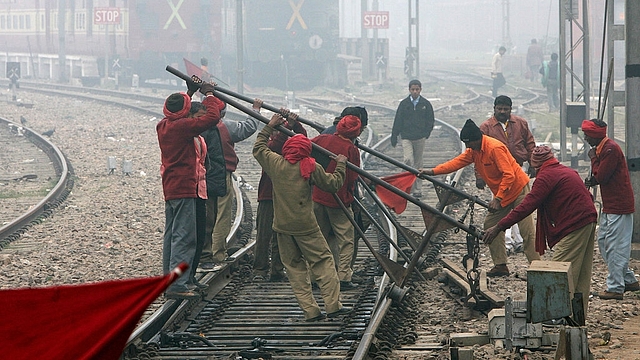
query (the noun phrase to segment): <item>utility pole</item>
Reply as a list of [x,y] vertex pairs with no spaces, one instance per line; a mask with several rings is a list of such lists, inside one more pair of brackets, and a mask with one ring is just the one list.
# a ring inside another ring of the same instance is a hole
[[[577,154],[578,150],[577,141],[578,129],[581,125],[582,120],[591,118],[590,100],[591,88],[590,65],[590,46],[588,16],[588,0],[582,0],[582,12],[579,11],[580,0],[562,0],[559,7],[560,51],[559,55],[560,77],[560,161],[566,161],[567,132],[566,127],[571,128],[572,139],[571,158],[571,167],[576,168],[578,161]],[[582,77],[574,71],[574,59],[581,46],[582,55]],[[574,40],[574,29],[582,31],[582,35]],[[582,87],[582,92],[575,93],[576,83]],[[567,84],[567,77],[571,79]],[[579,18],[581,12],[581,23]],[[567,28],[569,32],[567,37]]]
[[243,76],[244,74],[243,49],[244,49],[243,40],[243,0],[236,0],[236,21],[237,53],[237,91],[239,94],[243,94],[244,82]]
[[502,0],[502,39],[503,45],[508,49],[506,50],[510,53],[512,50],[513,45],[510,36],[510,4],[509,0]]
[[66,8],[66,0],[58,0],[58,38],[59,42],[58,47],[58,59],[59,75],[58,80],[61,84],[67,82],[66,67],[66,42],[65,38]]
[[[627,162],[630,174],[630,178],[635,196],[635,208],[640,210],[640,125],[638,121],[640,114],[640,49],[637,45],[637,38],[640,34],[640,21],[638,20],[640,15],[640,2],[636,0],[626,0],[625,7],[625,33],[626,55],[625,78],[626,104],[625,108],[626,124],[626,138],[625,138]],[[633,236],[632,241],[637,244],[632,244],[632,249],[637,248],[640,237],[640,216],[634,216]]]
[[[419,61],[419,0],[408,0],[408,46],[406,50],[405,66],[404,70],[407,77],[411,79],[419,76],[420,72]],[[415,65],[415,77],[414,74],[414,63]]]

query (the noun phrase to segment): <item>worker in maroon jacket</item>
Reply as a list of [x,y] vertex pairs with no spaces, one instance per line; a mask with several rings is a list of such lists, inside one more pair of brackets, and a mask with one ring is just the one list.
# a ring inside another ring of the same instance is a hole
[[598,233],[598,244],[600,252],[608,267],[608,275],[606,280],[607,290],[599,294],[599,298],[607,300],[611,299],[622,300],[624,292],[640,290],[640,285],[634,274],[628,267],[630,255],[633,228],[634,196],[626,160],[620,146],[613,140],[606,136],[606,124],[601,119],[583,120],[582,127],[585,139],[592,147],[588,153],[591,160],[592,175],[584,181],[587,187],[600,185],[602,201],[602,208]]
[[[354,255],[354,244],[355,232],[349,217],[353,218],[353,212],[350,207],[354,199],[354,189],[358,174],[351,170],[347,170],[345,182],[336,194],[345,206],[348,212],[343,211],[340,204],[336,201],[333,194],[314,187],[312,196],[315,216],[322,232],[332,252],[335,264],[337,268],[341,291],[357,288],[352,281],[353,272],[352,265],[352,259]],[[356,166],[360,166],[360,152],[353,142],[361,133],[361,121],[356,115],[346,115],[338,122],[335,134],[322,134],[312,139],[312,142],[335,154],[342,154],[346,156],[349,162]],[[336,162],[332,160],[323,165],[324,159],[329,160],[325,155],[318,155],[316,160],[324,166],[326,171],[331,172],[336,168]]]
[[[273,204],[273,186],[270,178],[265,171],[262,172],[258,187],[258,205],[256,215],[256,243],[254,251],[253,280],[258,282],[268,280],[274,282],[286,281],[284,266],[281,260],[276,235],[272,228],[274,215]],[[282,123],[286,128],[296,133],[306,135],[307,133],[303,126],[297,121],[298,115],[289,111],[288,109],[280,109],[280,113],[286,115],[287,122]],[[270,137],[267,145],[269,149],[279,154],[282,154],[282,148],[289,136],[279,131],[274,131]]]
[[531,191],[525,196],[524,200],[494,226],[486,230],[483,239],[486,243],[491,243],[498,233],[503,231],[527,216],[537,209],[536,239],[535,246],[536,250],[540,255],[544,254],[546,247],[553,248],[553,261],[571,262],[571,273],[575,292],[582,293],[584,298],[588,299],[592,270],[595,230],[597,218],[597,213],[589,192],[582,184],[582,180],[576,171],[559,163],[548,146],[537,146],[531,155],[530,164],[536,168],[537,177],[533,184]]
[[[184,93],[174,93],[166,99],[163,112],[165,117],[157,124],[156,128],[161,154],[161,173],[165,204],[165,228],[163,248],[163,272],[167,274],[180,263],[185,262],[192,268],[196,249],[196,198],[204,196],[206,199],[206,185],[199,187],[196,164],[197,160],[196,147],[193,139],[208,128],[216,125],[220,118],[219,110],[216,104],[216,99],[213,95],[214,87],[210,84],[203,84],[199,90],[206,95],[203,104],[207,108],[205,116],[192,118],[188,116],[191,105],[191,96]],[[188,285],[192,285],[190,276],[182,276],[168,287],[165,295],[169,298],[198,298],[199,294],[189,289]]]

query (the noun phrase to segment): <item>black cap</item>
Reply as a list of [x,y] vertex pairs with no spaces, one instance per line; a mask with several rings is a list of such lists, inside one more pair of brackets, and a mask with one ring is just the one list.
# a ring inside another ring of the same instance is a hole
[[462,129],[460,133],[460,137],[461,141],[466,142],[475,141],[481,139],[483,134],[479,128],[471,119],[467,119],[465,124]]
[[173,113],[175,113],[183,109],[184,105],[184,99],[182,95],[178,93],[174,93],[169,96],[166,101],[166,108]]

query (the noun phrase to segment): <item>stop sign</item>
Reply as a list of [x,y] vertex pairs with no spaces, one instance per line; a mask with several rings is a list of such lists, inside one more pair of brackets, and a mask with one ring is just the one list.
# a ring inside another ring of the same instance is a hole
[[363,14],[363,28],[368,29],[389,29],[389,11],[365,11]]
[[94,24],[98,25],[113,24],[121,24],[121,14],[119,8],[94,8]]

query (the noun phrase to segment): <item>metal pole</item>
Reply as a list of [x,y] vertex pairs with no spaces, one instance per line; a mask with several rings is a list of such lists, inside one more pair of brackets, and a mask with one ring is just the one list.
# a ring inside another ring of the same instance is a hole
[[567,67],[566,62],[567,58],[566,53],[566,24],[568,16],[566,4],[566,0],[559,0],[559,48],[560,76],[560,146],[560,161],[566,161],[566,116],[567,80]]
[[420,47],[419,34],[420,30],[419,25],[419,1],[415,0],[415,40],[416,38],[415,45],[415,52],[416,74],[416,78],[420,78]]
[[[640,209],[640,124],[638,120],[640,117],[640,47],[637,46],[637,40],[640,35],[640,2],[636,0],[626,0],[625,5],[625,41],[626,55],[625,78],[626,101],[625,112],[626,135],[625,140],[626,148],[627,164],[629,168],[631,181],[635,196],[635,203],[636,209]],[[633,242],[636,243],[640,242],[640,216],[634,216],[633,237]],[[632,250],[637,245],[633,243]]]
[[236,0],[236,22],[237,52],[237,89],[238,93],[243,94],[244,81],[243,77],[244,73],[243,50],[244,50],[243,39],[243,0]]
[[58,38],[59,42],[58,61],[59,75],[58,80],[62,83],[67,82],[66,67],[66,42],[65,38],[66,8],[66,0],[58,0]]

